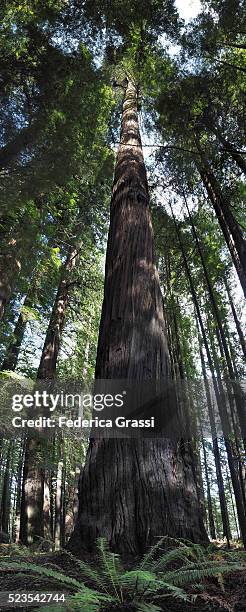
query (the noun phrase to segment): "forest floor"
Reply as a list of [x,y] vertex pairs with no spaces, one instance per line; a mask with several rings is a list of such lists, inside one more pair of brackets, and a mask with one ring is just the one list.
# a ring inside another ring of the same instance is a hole
[[[34,593],[64,593],[66,598],[75,592],[67,585],[61,584],[49,577],[25,573],[21,567],[22,562],[57,571],[62,571],[65,575],[82,582],[80,569],[72,559],[68,557],[66,553],[35,553],[31,551],[20,558],[19,554],[15,555],[13,550],[9,557],[7,544],[2,544],[0,548],[0,610],[6,612],[13,610],[29,611],[41,609],[41,604],[25,606],[25,604],[15,603],[10,606],[1,602],[3,593]],[[218,584],[216,579],[204,579],[204,589],[197,597],[194,603],[187,603],[170,597],[163,607],[163,612],[207,612],[211,611],[221,612],[226,610],[230,612],[246,612],[246,572],[234,572],[224,578],[223,586]],[[103,612],[133,612],[133,608],[128,604],[120,607],[103,608]],[[19,569],[12,570],[1,567],[3,561],[10,561],[10,557],[12,562],[19,563]],[[72,608],[62,606],[58,602],[52,606],[52,612]]]

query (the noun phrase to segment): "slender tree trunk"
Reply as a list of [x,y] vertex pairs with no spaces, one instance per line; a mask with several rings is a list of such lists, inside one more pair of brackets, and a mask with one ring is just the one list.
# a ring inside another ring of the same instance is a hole
[[167,334],[167,340],[169,352],[169,356],[171,377],[175,379],[176,373],[175,363],[174,348],[173,339],[172,335],[171,318],[169,311],[169,305],[168,307],[169,302],[170,284],[170,261],[169,254],[166,252],[164,261],[165,273],[166,289],[164,293],[163,302],[164,317]]
[[2,492],[0,512],[0,530],[7,534],[9,533],[9,522],[10,518],[9,513],[9,503],[10,487],[10,483],[11,473],[10,475],[11,468],[12,454],[13,444],[10,440],[7,452],[6,463],[4,474]]
[[229,302],[233,316],[236,328],[238,333],[239,339],[243,354],[245,360],[246,358],[246,344],[244,334],[238,317],[232,296],[230,290],[230,289],[227,281],[225,277],[225,285],[228,297]]
[[52,535],[51,530],[51,519],[50,508],[51,504],[50,499],[50,473],[48,469],[44,469],[44,489],[43,512],[43,531],[44,537],[47,541],[51,540]]
[[[224,440],[228,459],[228,463],[230,471],[235,498],[237,508],[238,518],[244,546],[246,549],[246,516],[243,495],[241,485],[235,463],[235,459],[232,442],[225,433]],[[230,425],[227,412],[227,399],[224,392],[223,385],[219,368],[219,364],[215,350],[213,334],[210,329],[210,338],[213,357],[216,373],[216,377],[213,378],[218,408],[223,432],[230,431]]]
[[27,295],[24,302],[22,307],[13,333],[13,337],[10,344],[7,349],[1,368],[2,371],[7,370],[14,371],[17,365],[19,355],[27,324],[27,319],[25,315],[24,309],[32,306],[33,301],[29,295]]
[[[136,381],[167,380],[170,375],[169,359],[163,313],[163,304],[153,250],[153,235],[149,205],[148,189],[138,124],[136,88],[132,82],[128,82],[124,99],[121,136],[121,142],[117,156],[111,205],[111,213],[106,262],[105,285],[96,364],[96,378],[127,379]],[[185,537],[197,541],[205,540],[206,536],[200,512],[191,454],[185,453],[186,466],[179,446],[174,441],[161,439],[151,440],[120,439],[98,440],[91,439],[79,487],[79,508],[78,521],[69,546],[92,548],[97,536],[105,536],[112,547],[124,553],[140,553],[160,535]]]
[[76,467],[75,470],[70,471],[68,481],[67,502],[66,506],[65,525],[65,541],[66,543],[72,534],[77,517],[78,509],[78,495],[77,484],[79,476],[80,470]]
[[[237,385],[235,379],[235,374],[230,354],[225,332],[222,322],[214,291],[211,283],[206,264],[202,247],[198,238],[196,230],[189,209],[185,194],[184,199],[186,207],[188,213],[193,235],[196,243],[197,248],[201,261],[210,300],[218,330],[218,341],[222,355],[222,358],[224,353],[228,372],[230,379],[235,382],[235,388]],[[239,388],[239,394],[235,395],[235,402],[242,433],[244,431],[246,419],[246,414],[244,402],[241,397],[241,391]],[[233,402],[230,388],[228,385],[228,393],[230,401]]]
[[[199,344],[200,356],[205,387],[206,397],[210,424],[212,436],[213,453],[215,462],[216,476],[218,488],[223,529],[223,536],[227,539],[228,547],[230,543],[230,525],[226,500],[223,476],[221,466],[221,461],[218,440],[216,436],[216,426],[214,413],[209,384],[207,376],[200,335],[199,328],[199,324],[197,319],[198,338]],[[212,361],[210,355],[209,346],[208,350],[210,366]]]
[[240,153],[234,145],[224,137],[224,136],[217,124],[216,127],[213,123],[208,120],[205,125],[217,138],[222,145],[225,151],[229,153],[232,158],[244,174],[246,175],[246,163],[244,159]]
[[201,161],[196,163],[210,200],[214,208],[216,214],[227,245],[229,250],[243,290],[246,298],[246,243],[243,237],[242,231],[231,210],[229,202],[222,192],[218,182],[202,150],[198,139],[196,139],[197,148],[200,154]]
[[61,546],[64,547],[66,542],[66,506],[67,502],[66,487],[66,462],[64,459],[64,463],[62,471],[62,475],[61,494],[62,492],[61,499],[61,539],[60,537],[61,542]]
[[209,521],[209,526],[210,534],[212,539],[216,539],[215,525],[214,520],[212,502],[210,485],[209,478],[208,466],[207,461],[206,450],[203,435],[202,438],[202,444],[204,460],[204,465],[206,482],[207,492],[208,515]]
[[55,550],[59,550],[60,549],[61,541],[61,519],[62,497],[62,477],[63,465],[63,461],[59,461],[58,463],[57,474],[56,492],[55,513]]
[[[22,500],[21,523],[21,541],[26,544],[30,544],[37,537],[44,537],[43,505],[44,501],[45,470],[42,464],[42,456],[44,462],[44,455],[42,444],[38,438],[28,437],[26,445],[26,450],[25,463],[23,477]],[[63,268],[61,279],[52,311],[39,366],[37,376],[37,380],[45,380],[54,378],[56,370],[57,360],[61,342],[62,333],[64,326],[70,286],[69,277],[75,265],[78,254],[78,248],[73,246],[70,250],[65,264]]]
[[21,502],[21,489],[23,470],[24,461],[25,453],[25,444],[26,442],[24,434],[21,440],[21,446],[18,465],[18,469],[16,487],[16,493],[15,516],[15,535],[14,540],[17,544],[19,542],[20,534],[20,524]]
[[10,239],[6,248],[6,252],[2,253],[0,257],[0,320],[3,318],[6,307],[10,299],[12,293],[13,287],[16,277],[19,273],[21,268],[21,264],[19,258],[17,250],[17,240],[15,238]]
[[[182,254],[186,273],[189,281],[191,293],[204,344],[212,377],[218,407],[220,410],[221,400],[216,378],[214,373],[214,369],[209,347],[206,333],[203,322],[197,297],[184,248],[177,222],[172,211],[172,214],[175,225],[176,231]],[[217,448],[216,438],[215,437],[213,444],[217,475],[223,526],[224,534],[227,540],[229,546],[229,541],[230,533],[228,516],[225,498],[223,480],[219,457],[219,452]],[[208,404],[209,417],[211,425],[212,435],[213,439],[216,429],[213,414],[211,410],[212,405],[210,401],[210,393],[206,381],[206,370],[202,370],[205,376],[205,386]],[[241,505],[241,501],[239,498],[239,512],[242,520],[242,524],[244,528],[244,519]],[[238,491],[237,484],[235,479],[235,486]],[[201,353],[201,358],[202,364],[204,363]],[[246,531],[245,533],[245,545],[246,543]],[[222,419],[222,427],[223,425],[223,417]],[[234,467],[232,466],[232,471]]]
[[50,321],[47,331],[37,376],[37,380],[42,380],[53,379],[56,371],[57,362],[65,320],[66,311],[68,303],[70,284],[69,277],[76,263],[78,256],[78,247],[72,247],[69,252],[63,271],[62,277],[58,289],[51,315]]
[[240,535],[239,530],[238,521],[236,513],[235,504],[234,502],[232,490],[230,477],[228,471],[227,467],[226,466],[226,470],[227,482],[228,488],[231,501],[232,507],[233,516],[237,534],[238,541],[240,539]]
[[38,133],[39,129],[40,129],[38,121],[36,121],[30,126],[26,127],[22,130],[17,135],[14,140],[10,142],[0,149],[0,169],[6,168],[13,163],[14,163],[20,154],[26,146],[32,144],[33,140]]

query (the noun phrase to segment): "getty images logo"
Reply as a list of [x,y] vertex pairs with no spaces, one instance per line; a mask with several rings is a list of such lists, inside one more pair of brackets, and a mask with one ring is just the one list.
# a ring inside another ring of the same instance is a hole
[[92,394],[88,393],[84,394],[67,394],[62,391],[56,394],[49,393],[45,390],[41,391],[37,390],[32,394],[15,394],[12,398],[12,410],[17,413],[22,411],[24,409],[30,409],[45,408],[51,413],[55,411],[57,407],[62,408],[69,409],[77,407],[81,410],[88,408],[99,412],[106,408],[121,408],[124,404],[124,397],[127,395],[125,390],[121,393],[112,394],[108,393],[104,394]]

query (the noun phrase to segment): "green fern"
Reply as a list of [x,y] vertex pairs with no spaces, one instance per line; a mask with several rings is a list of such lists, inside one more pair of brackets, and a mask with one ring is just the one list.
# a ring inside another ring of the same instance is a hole
[[75,590],[87,588],[84,584],[71,577],[65,575],[64,573],[52,570],[52,569],[30,563],[18,562],[1,562],[1,569],[9,570],[13,569],[30,572],[33,574],[37,574],[54,580],[68,586],[72,589]]
[[[179,541],[165,537],[158,541],[143,558],[140,564],[133,569],[126,571],[122,565],[118,555],[110,551],[109,546],[105,539],[100,538],[97,543],[98,559],[99,567],[95,567],[74,557],[71,553],[64,551],[78,568],[81,576],[81,581],[67,575],[61,571],[54,569],[19,560],[15,562],[11,560],[5,560],[0,564],[3,570],[14,570],[46,578],[64,585],[74,593],[60,610],[80,610],[84,612],[101,612],[112,609],[120,609],[123,604],[139,612],[159,612],[161,603],[168,598],[176,598],[181,601],[192,603],[203,588],[203,580],[209,578],[216,578],[221,589],[224,588],[223,576],[233,571],[246,571],[246,554],[241,551],[230,552],[207,549],[187,541]],[[47,611],[53,612],[54,606],[48,606]]]
[[63,553],[71,559],[75,565],[77,565],[80,570],[81,576],[82,578],[87,580],[98,588],[107,591],[104,580],[102,578],[97,570],[92,566],[80,559],[76,557],[70,552],[66,550],[63,550]]
[[180,568],[176,570],[165,573],[165,580],[170,583],[178,586],[183,585],[191,585],[194,583],[200,582],[206,578],[215,577],[219,574],[224,574],[229,573],[233,571],[239,571],[246,570],[246,566],[243,566],[235,563],[227,564],[218,563],[217,561],[207,561],[207,562],[196,564],[192,567],[186,568],[184,569]]
[[69,599],[69,610],[79,610],[82,612],[97,612],[110,605],[111,604],[115,604],[115,599],[108,595],[103,595],[100,593],[92,593],[94,592],[88,593],[79,592]]
[[122,602],[123,600],[123,596],[120,583],[120,577],[123,571],[118,555],[110,551],[108,543],[104,538],[100,538],[97,543],[97,547],[101,561],[101,566],[103,574],[108,581],[112,584],[113,590],[115,594],[116,599]]

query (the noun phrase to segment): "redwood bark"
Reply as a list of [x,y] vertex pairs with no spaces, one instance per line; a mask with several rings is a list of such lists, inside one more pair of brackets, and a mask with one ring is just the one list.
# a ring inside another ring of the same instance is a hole
[[[136,86],[131,82],[127,83],[123,107],[121,142],[117,156],[111,204],[111,213],[106,262],[104,298],[100,327],[95,377],[103,379],[127,379],[140,381],[167,380],[170,376],[169,358],[163,312],[163,302],[154,257],[153,238],[146,173],[143,157],[138,122]],[[183,455],[179,445],[170,439],[90,440],[89,447],[79,486],[79,513],[75,530],[69,546],[92,549],[98,536],[105,536],[112,547],[123,553],[141,553],[161,535],[166,535],[187,538],[196,541],[203,541],[207,538],[201,516],[195,479],[194,460],[188,446]]]
[[58,289],[51,315],[50,321],[47,331],[37,375],[37,380],[48,379],[53,379],[56,371],[57,362],[65,320],[66,311],[68,303],[70,284],[69,278],[78,257],[78,247],[71,247],[64,266],[61,280]]

